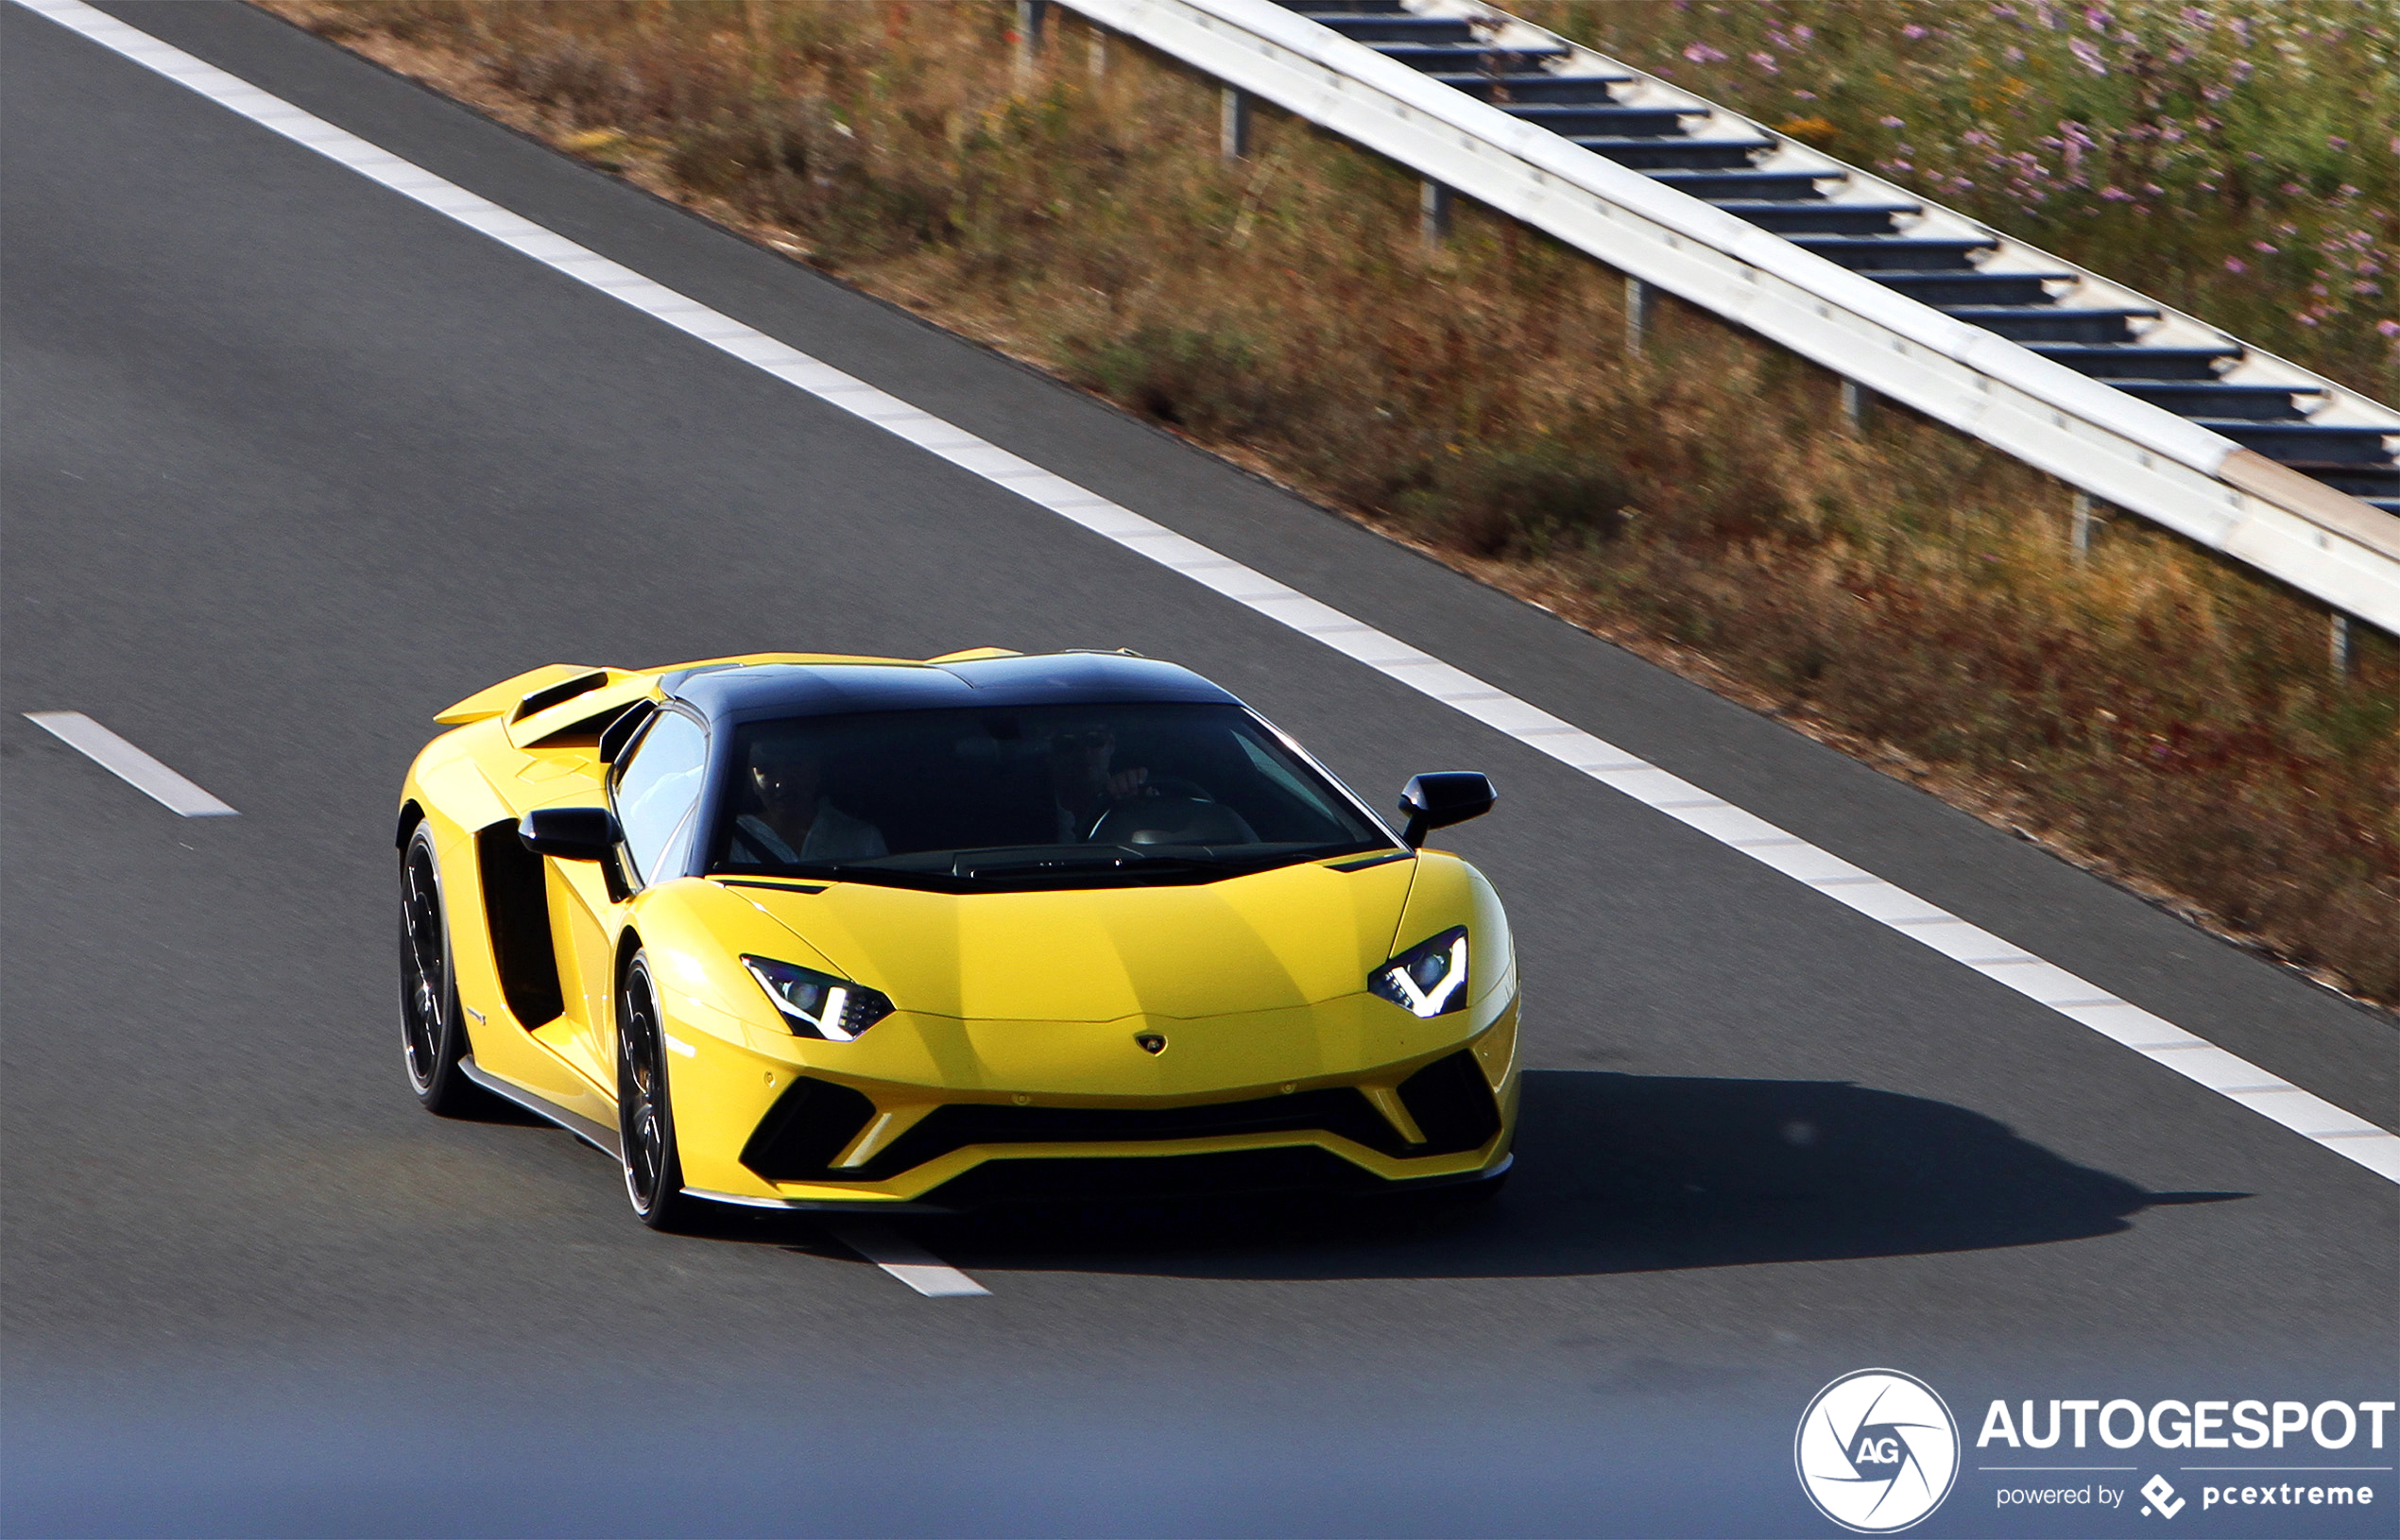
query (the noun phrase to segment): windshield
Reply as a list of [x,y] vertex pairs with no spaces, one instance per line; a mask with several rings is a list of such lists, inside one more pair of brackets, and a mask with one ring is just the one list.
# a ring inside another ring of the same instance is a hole
[[1200,881],[1308,859],[1391,847],[1390,837],[1248,711],[1232,705],[1117,704],[1110,705],[893,712],[749,723],[735,729],[707,867],[712,873],[842,878],[956,891]]

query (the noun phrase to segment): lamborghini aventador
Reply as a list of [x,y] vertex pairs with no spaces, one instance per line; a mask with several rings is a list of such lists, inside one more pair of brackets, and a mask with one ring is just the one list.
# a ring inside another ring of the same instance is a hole
[[1492,1189],[1506,1172],[1517,1102],[1517,965],[1500,901],[1472,865],[1422,846],[1429,832],[1489,810],[1490,782],[1471,771],[1422,775],[1410,781],[1396,830],[1285,735],[1227,693],[1179,666],[1125,654],[1019,655],[987,648],[922,661],[779,653],[641,671],[549,665],[456,704],[407,776],[399,808],[403,1048],[415,1094],[438,1114],[496,1095],[567,1128],[617,1159],[636,1215],[670,1229],[711,1202],[797,1209],[951,1211],[1022,1200],[1177,1191]]

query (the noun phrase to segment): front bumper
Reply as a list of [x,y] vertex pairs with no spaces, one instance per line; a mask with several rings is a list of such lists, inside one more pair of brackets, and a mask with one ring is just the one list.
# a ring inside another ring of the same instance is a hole
[[1395,1195],[1460,1188],[1500,1177],[1513,1167],[1513,1155],[1503,1153],[1485,1166],[1449,1174],[1380,1180],[1309,1146],[1257,1152],[1263,1156],[1316,1155],[1313,1161],[1255,1159],[1243,1152],[1112,1158],[1086,1154],[1068,1160],[1000,1157],[986,1161],[915,1201],[875,1197],[761,1197],[686,1187],[685,1196],[742,1206],[813,1213],[948,1216],[1021,1204],[1283,1194]]
[[[1512,989],[1457,1016],[1423,1022],[1367,997],[1312,1008],[1306,1023],[1211,1022],[1011,1023],[1005,1070],[1022,1089],[992,1085],[992,1055],[946,1052],[938,1033],[918,1033],[951,1073],[898,1080],[858,1073],[870,1056],[851,1053],[900,1022],[888,1021],[856,1044],[736,1042],[713,1035],[679,1034],[668,1069],[688,1191],[714,1201],[800,1209],[952,1210],[1035,1199],[1206,1191],[1384,1190],[1480,1180],[1505,1167],[1517,1113],[1517,1002]],[[1139,1092],[1106,1094],[1090,1052],[1105,1039]],[[1064,1072],[1044,1074],[1023,1039],[1038,1033],[1062,1041]],[[1165,1052],[1148,1056],[1133,1046],[1137,1033],[1155,1029],[1170,1037]]]

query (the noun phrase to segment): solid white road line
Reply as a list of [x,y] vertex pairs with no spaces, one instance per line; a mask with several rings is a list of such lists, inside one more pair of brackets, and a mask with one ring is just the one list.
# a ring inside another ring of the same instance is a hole
[[884,1225],[854,1225],[833,1229],[834,1239],[922,1295],[938,1298],[988,1295],[989,1291],[912,1241]]
[[599,255],[76,0],[16,1],[275,131],[536,260],[1405,684],[1775,870],[2398,1184],[2400,1137],[2362,1120],[1640,759],[1397,639]]
[[25,712],[28,719],[129,783],[184,817],[236,816],[236,810],[82,712],[66,711]]

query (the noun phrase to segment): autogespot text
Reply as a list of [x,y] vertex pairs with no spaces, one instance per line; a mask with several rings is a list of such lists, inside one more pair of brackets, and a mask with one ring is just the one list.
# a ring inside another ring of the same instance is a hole
[[2049,1399],[2046,1416],[2036,1423],[2036,1401],[2025,1400],[2014,1415],[2007,1400],[1991,1401],[1975,1446],[2046,1449],[2061,1446],[2062,1436],[2071,1432],[2071,1448],[2085,1448],[2093,1432],[2110,1449],[2126,1450],[2146,1443],[2160,1449],[2284,1449],[2289,1437],[2296,1446],[2303,1432],[2322,1450],[2348,1449],[2365,1434],[2367,1448],[2385,1448],[2387,1415],[2396,1409],[2392,1401],[2348,1402],[2330,1400],[2313,1406],[2298,1401],[2162,1399],[2146,1407],[2131,1399]]

